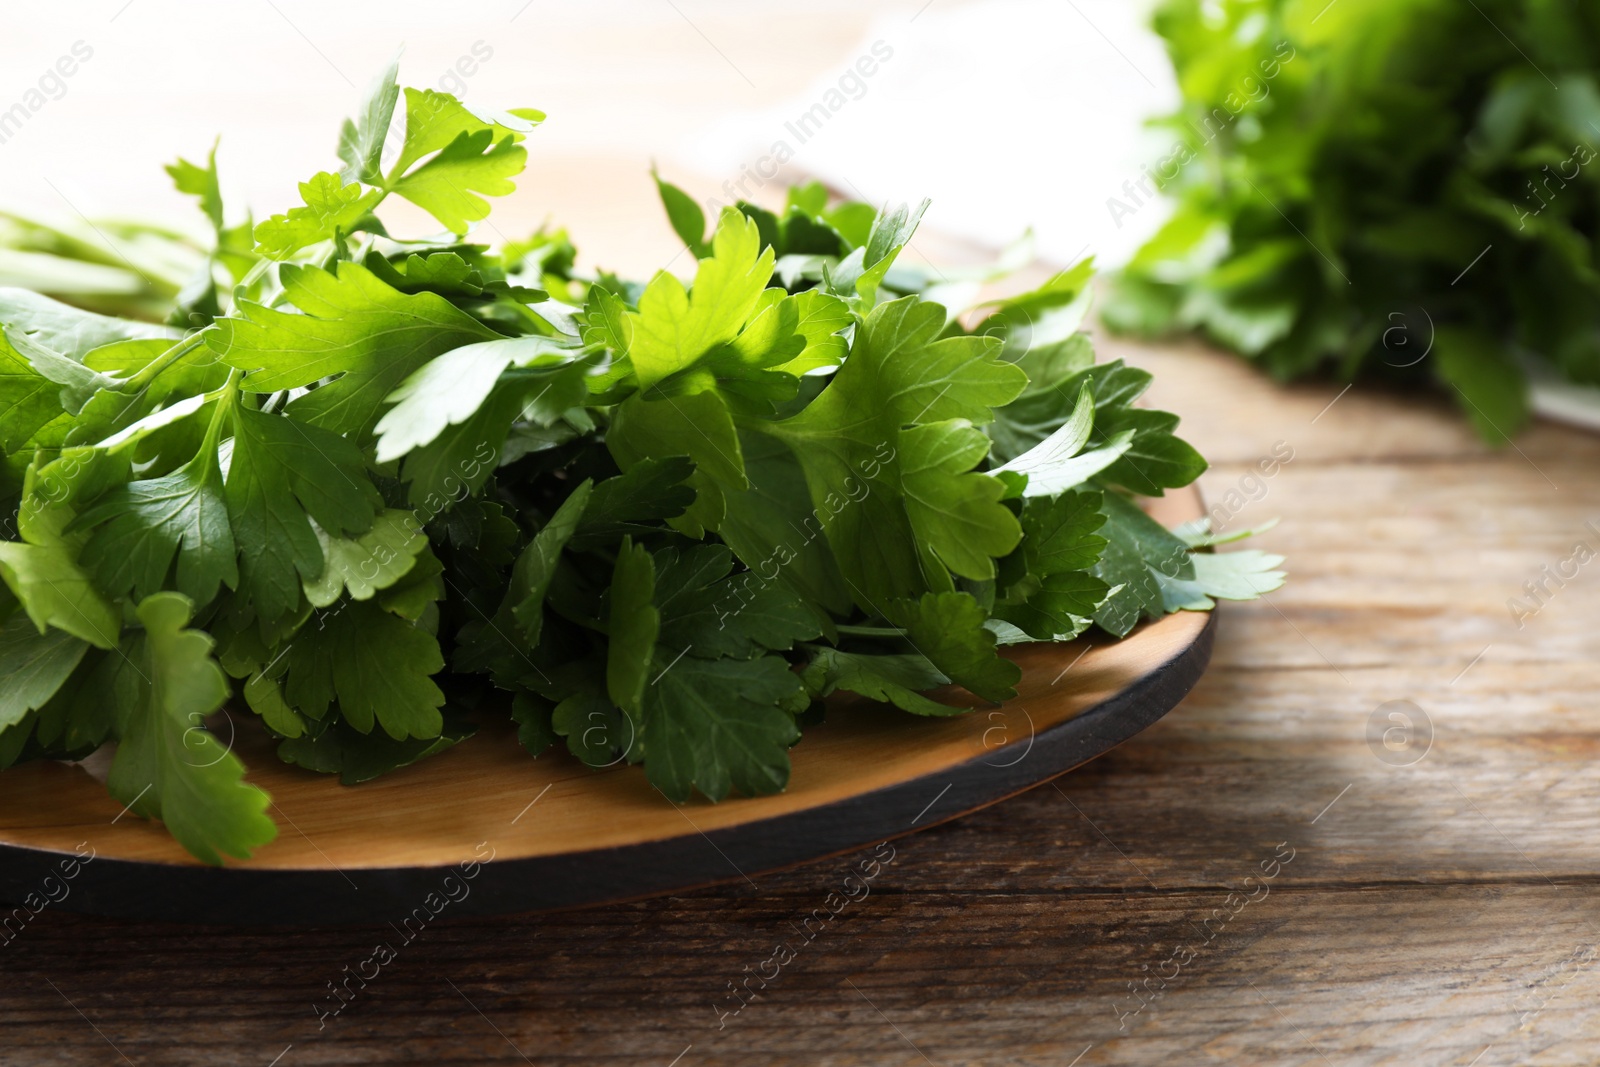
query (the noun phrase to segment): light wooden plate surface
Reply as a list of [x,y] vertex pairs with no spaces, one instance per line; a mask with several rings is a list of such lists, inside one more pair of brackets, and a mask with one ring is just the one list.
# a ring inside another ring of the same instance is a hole
[[[592,771],[563,753],[530,760],[508,726],[493,725],[449,752],[355,788],[280,762],[264,734],[241,725],[235,744],[255,783],[270,793],[280,836],[250,859],[217,870],[197,863],[158,825],[125,813],[87,766],[40,762],[0,774],[0,898],[21,899],[68,853],[92,854],[65,906],[100,914],[227,921],[355,922],[421,905],[453,873],[456,912],[518,911],[562,907],[675,891],[813,859],[934,825],[1020,792],[1108,750],[1165,714],[1193,686],[1209,657],[1211,615],[1181,612],[1140,628],[1120,643],[1101,636],[1061,645],[1018,646],[1011,653],[1024,669],[1017,698],[996,707],[955,689],[943,696],[972,703],[972,714],[930,721],[861,700],[839,700],[794,749],[790,788],[779,795],[673,805],[653,789],[637,766]],[[1153,512],[1169,525],[1201,514],[1200,495],[1189,489],[1154,503]]]

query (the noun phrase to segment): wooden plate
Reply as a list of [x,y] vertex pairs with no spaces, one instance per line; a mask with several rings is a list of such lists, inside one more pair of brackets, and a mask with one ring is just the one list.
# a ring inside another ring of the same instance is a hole
[[[1016,794],[1110,750],[1173,708],[1197,681],[1209,658],[1214,624],[1211,613],[1179,613],[1141,627],[1121,642],[1018,646],[1011,653],[1024,670],[1017,699],[956,718],[929,721],[861,701],[840,701],[794,750],[790,788],[779,796],[673,805],[649,787],[640,768],[587,769],[565,754],[528,759],[507,728],[491,728],[438,757],[356,788],[279,762],[267,738],[242,730],[235,744],[256,782],[271,794],[280,837],[249,861],[212,869],[190,859],[160,826],[124,813],[87,766],[42,762],[0,773],[0,899],[115,916],[206,922],[345,923],[560,908],[660,894],[742,878],[924,829]],[[1202,514],[1199,492],[1190,489],[1154,503],[1154,515],[1169,525]]]

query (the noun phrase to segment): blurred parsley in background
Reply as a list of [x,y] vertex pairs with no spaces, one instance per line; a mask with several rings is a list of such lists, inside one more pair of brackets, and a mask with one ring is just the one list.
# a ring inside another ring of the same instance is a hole
[[1174,61],[1184,99],[1180,112],[1159,121],[1175,135],[1173,149],[1148,172],[1180,204],[1173,218],[1134,258],[1116,284],[1103,318],[1115,330],[1147,334],[1192,329],[1263,364],[1279,380],[1321,370],[1448,386],[1485,439],[1503,440],[1527,419],[1526,373],[1540,362],[1579,382],[1600,383],[1600,276],[1595,267],[1600,229],[1600,89],[1600,3],[1550,0],[1166,0],[1154,19]]

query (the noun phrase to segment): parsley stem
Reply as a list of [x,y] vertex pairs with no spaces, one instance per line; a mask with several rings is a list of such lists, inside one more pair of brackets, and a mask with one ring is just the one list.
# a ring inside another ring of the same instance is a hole
[[234,295],[234,302],[236,308],[241,292],[248,290],[271,266],[282,261],[268,257],[261,257],[251,268],[240,282],[235,286]]
[[217,404],[196,459],[214,465],[218,463],[218,455],[223,426],[231,418],[233,405],[240,394],[240,383],[244,375],[243,371],[235,369],[230,372],[227,382],[219,392]]
[[839,634],[852,636],[886,638],[900,638],[906,636],[906,629],[891,627],[876,627],[849,625],[839,625],[835,628]]
[[201,330],[179,341],[124,382],[117,387],[120,392],[141,392],[149,386],[154,379],[204,342],[203,336],[206,331]]

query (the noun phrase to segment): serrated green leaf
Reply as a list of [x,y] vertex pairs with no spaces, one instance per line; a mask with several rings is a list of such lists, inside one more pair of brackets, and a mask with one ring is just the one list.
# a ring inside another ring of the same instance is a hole
[[60,397],[62,386],[39,373],[28,359],[11,345],[4,332],[0,330],[0,451],[18,452],[45,426],[62,415],[64,410]]
[[[443,565],[431,550],[425,549],[402,578],[378,594],[376,600],[383,609],[414,623],[423,619],[434,605],[446,597],[447,589]],[[423,626],[430,629],[431,623]]]
[[1215,598],[1240,601],[1253,600],[1283,587],[1285,573],[1276,569],[1283,561],[1284,557],[1255,550],[1224,553],[1196,553],[1191,556],[1194,573],[1193,579],[1174,579],[1158,573],[1156,578],[1161,588],[1166,610],[1211,610],[1215,605]]
[[1191,580],[1195,575],[1187,544],[1150,518],[1136,505],[1113,493],[1106,493],[1100,506],[1107,519],[1100,532],[1108,539],[1100,561],[1092,573],[1113,589],[1094,620],[1109,632],[1120,637],[1131,631],[1141,617],[1158,618],[1166,612],[1159,579]]
[[790,297],[796,309],[796,331],[805,339],[805,348],[793,359],[772,369],[797,376],[825,367],[838,366],[848,353],[848,343],[840,333],[854,321],[845,302],[820,290],[810,289]]
[[518,555],[507,586],[495,612],[471,619],[462,627],[453,663],[457,671],[489,672],[502,688],[513,689],[518,678],[536,669],[527,653],[538,644],[542,636],[545,599],[558,567],[562,551],[575,532],[592,497],[592,484],[586,480],[575,487],[557,510]]
[[781,658],[768,656],[747,661],[685,657],[649,685],[644,694],[644,739],[646,772],[652,784],[675,803],[687,802],[695,788],[713,801],[721,801],[733,788],[750,797],[783,790],[789,778],[788,748],[800,736],[792,714],[782,706],[800,691],[800,682]]
[[117,646],[122,621],[120,612],[101,594],[88,574],[77,563],[63,546],[0,542],[0,575],[39,631],[52,626],[101,648],[109,649]]
[[82,552],[82,561],[101,587],[118,596],[130,592],[141,599],[167,588],[167,580],[176,560],[174,587],[199,604],[209,603],[223,584],[232,589],[238,585],[237,553],[228,514],[223,481],[214,456],[202,453],[170,475],[133,481],[105,493],[75,519],[70,529],[94,530]]
[[[853,597],[824,535],[821,513],[813,506],[803,470],[793,450],[784,441],[758,433],[740,434],[741,449],[750,488],[726,494],[726,513],[718,532],[746,566],[762,580],[784,583],[804,599],[837,614],[848,614]],[[860,483],[849,483],[848,487],[861,488]]]
[[[881,603],[950,585],[944,567],[979,578],[990,576],[992,564],[984,556],[1009,552],[1021,535],[1014,516],[998,501],[1005,491],[1003,484],[960,467],[978,463],[981,434],[952,426],[938,431],[927,426],[959,419],[979,424],[992,418],[994,407],[1011,401],[1027,385],[1023,373],[998,360],[999,342],[975,337],[938,338],[945,324],[942,309],[909,298],[879,306],[858,329],[848,360],[821,394],[796,416],[776,424],[752,424],[789,442],[804,471],[813,505],[840,568],[860,607],[881,614]],[[905,470],[913,472],[918,503],[896,490]],[[942,554],[935,560],[924,549],[929,545]]]
[[648,459],[662,459],[687,453],[696,468],[688,483],[697,496],[683,518],[673,522],[678,529],[698,535],[699,530],[719,528],[725,511],[725,486],[735,491],[748,487],[739,435],[726,403],[718,393],[710,391],[682,397],[669,397],[651,402],[635,395],[613,409],[611,427],[605,442],[620,468],[626,472]]
[[1130,545],[1111,539],[1104,549],[1101,560],[1092,573],[1113,590],[1094,615],[1094,621],[1113,636],[1125,637],[1143,617],[1156,615],[1165,609],[1155,574],[1141,556]]
[[57,691],[78,666],[89,646],[86,642],[63,631],[52,629],[41,632],[24,613],[16,613],[0,624],[0,676],[5,679],[4,689],[0,693],[0,731],[15,726],[26,714],[43,706]]
[[94,313],[50,298],[27,289],[0,287],[0,326],[13,337],[20,336],[56,353],[85,353],[109,344],[130,339],[158,339],[177,340],[181,333],[169,327]]
[[229,694],[225,676],[211,656],[213,641],[202,631],[186,628],[191,616],[190,602],[178,593],[158,593],[139,603],[138,616],[145,629],[128,654],[143,664],[146,683],[136,706],[128,709],[117,726],[121,740],[107,780],[110,792],[136,815],[160,819],[179,842],[200,860],[218,866],[225,855],[243,859],[276,837],[276,827],[265,812],[271,801],[265,792],[244,782],[242,762],[202,725],[204,718],[219,710]]
[[1103,580],[1086,571],[1064,571],[1046,574],[1029,583],[1024,599],[1013,599],[994,605],[994,617],[1014,626],[1028,639],[1043,641],[1062,641],[1072,639],[1087,629],[1096,619],[1112,590]]
[[691,654],[706,658],[729,657],[748,659],[768,651],[789,651],[796,642],[811,640],[822,635],[817,614],[786,585],[767,581],[748,571],[706,584],[701,595],[680,605],[663,606],[660,643],[667,648],[688,648]]
[[344,721],[361,734],[370,734],[377,725],[393,739],[440,737],[443,721],[440,712],[445,697],[430,677],[445,666],[437,640],[425,631],[369,602],[347,602],[336,610],[325,612],[298,634],[290,646],[283,695],[296,710],[315,719],[323,719],[335,699]]
[[995,635],[984,626],[986,613],[973,597],[965,592],[930,593],[915,601],[900,601],[889,606],[890,620],[905,629],[913,648],[953,681],[979,696],[996,702],[1016,696],[1014,686],[1021,676],[1021,668],[997,655]]
[[518,741],[530,755],[538,757],[556,743],[557,735],[552,724],[553,709],[549,703],[529,694],[519,693],[514,696],[512,706],[512,718],[518,725]]
[[37,713],[37,738],[45,753],[57,758],[82,758],[113,737],[118,723],[136,706],[147,683],[143,668],[134,664],[120,647],[110,651],[92,650],[85,655],[74,672]]
[[568,750],[589,767],[610,767],[625,758],[637,758],[643,749],[641,731],[634,718],[614,705],[599,686],[588,686],[557,704],[551,716],[551,723],[554,733],[565,739]]
[[712,243],[712,255],[700,262],[692,289],[686,289],[679,280],[667,273],[657,274],[640,299],[638,312],[631,314],[632,334],[629,356],[641,386],[647,388],[670,376],[688,370],[715,349],[734,340],[751,317],[770,278],[774,259],[771,249],[763,251],[757,226],[733,209],[724,210]]
[[343,176],[348,182],[363,181],[375,185],[381,180],[380,161],[390,129],[399,94],[397,82],[399,57],[398,53],[369,86],[361,108],[355,119],[347,119],[341,129],[338,150],[339,157],[346,165]]
[[405,174],[417,162],[430,154],[445,149],[463,135],[481,135],[487,133],[494,142],[519,141],[545,118],[542,113],[532,109],[514,109],[509,112],[484,117],[477,114],[452,95],[434,90],[407,88],[403,91],[406,103],[404,144],[391,174]]
[[948,684],[950,680],[922,654],[865,655],[821,647],[802,673],[802,677],[809,690],[820,699],[840,690],[856,693],[869,699],[887,703],[917,715],[939,717],[967,714],[971,708],[942,704],[922,695],[924,691]]
[[1006,492],[1004,484],[989,475],[971,470],[989,453],[990,441],[981,431],[961,420],[915,426],[900,433],[900,471],[906,511],[915,535],[953,572],[967,578],[985,579],[994,577],[994,559],[1012,551],[1022,533],[1012,513],[998,503]]
[[296,608],[300,603],[302,584],[322,579],[325,561],[318,529],[337,535],[360,535],[371,529],[379,498],[366,473],[364,457],[349,439],[300,422],[239,407],[234,412],[233,452],[224,489],[235,540],[240,549],[240,590],[269,624]]
[[429,541],[411,513],[389,508],[376,515],[369,530],[356,538],[334,537],[318,526],[316,532],[325,564],[317,578],[302,582],[305,595],[313,607],[324,608],[334,604],[346,591],[353,600],[367,600],[380,590],[387,589],[404,577],[427,547]]
[[1062,572],[1087,570],[1095,565],[1107,539],[1097,533],[1107,520],[1101,510],[1103,495],[1095,491],[1065,492],[1055,497],[1028,499],[1023,507],[1021,521],[1024,534],[1022,548],[1025,554],[1027,573],[1039,575]]
[[262,393],[305,387],[331,375],[336,378],[289,402],[289,414],[330,431],[364,437],[375,424],[383,401],[405,378],[429,360],[455,347],[496,338],[495,333],[433,293],[403,294],[386,285],[360,264],[345,262],[332,272],[310,267],[283,267],[285,297],[304,314],[294,314],[245,302],[242,317],[220,321],[206,340],[225,364],[246,371],[243,388]]
[[1127,407],[1110,413],[1097,422],[1097,429],[1107,435],[1108,442],[1122,435],[1130,435],[1129,446],[1113,464],[1097,475],[1100,483],[1119,485],[1144,496],[1162,496],[1164,489],[1189,485],[1207,469],[1207,463],[1192,446],[1171,433],[1180,420],[1170,413]]
[[[285,738],[299,738],[307,733],[307,721],[287,702],[278,678],[263,672],[254,674],[243,688],[243,695],[250,709],[260,716],[269,729]],[[287,660],[279,659],[279,663],[287,664]],[[275,668],[274,673],[283,673]]]
[[430,160],[408,173],[392,186],[392,191],[431,214],[447,229],[457,234],[466,234],[470,223],[486,218],[491,208],[483,196],[504,196],[516,190],[511,178],[526,167],[527,151],[509,138],[493,143],[493,132],[487,129],[476,132],[463,132]]
[[357,182],[346,184],[339,174],[320,172],[299,186],[302,205],[291,209],[287,213],[273,216],[257,225],[254,231],[257,254],[282,260],[307,247],[349,235],[368,217],[381,196],[378,190],[366,190]]
[[[511,367],[548,373],[570,365],[581,353],[567,344],[543,337],[501,339],[462,346],[438,356],[410,375],[385,400],[395,404],[376,424],[378,462],[393,460],[435,440],[449,426],[466,422],[487,400],[504,371]],[[551,383],[529,376],[530,389],[551,389]],[[585,391],[580,387],[575,394],[580,402]]]
[[180,192],[195,196],[199,199],[201,209],[218,233],[224,228],[223,210],[216,163],[216,145],[214,144],[209,156],[207,167],[202,167],[181,158],[166,166],[166,171],[173,180],[175,188]]
[[573,539],[576,547],[594,547],[612,542],[625,533],[637,533],[657,522],[678,517],[695,501],[695,491],[686,483],[694,471],[693,462],[686,456],[642,459],[624,473],[598,482]]
[[519,557],[513,572],[508,597],[512,614],[530,644],[537,644],[540,636],[544,598],[554,577],[560,553],[578,528],[591,497],[592,483],[585,481],[576,486],[548,522],[535,536]]

